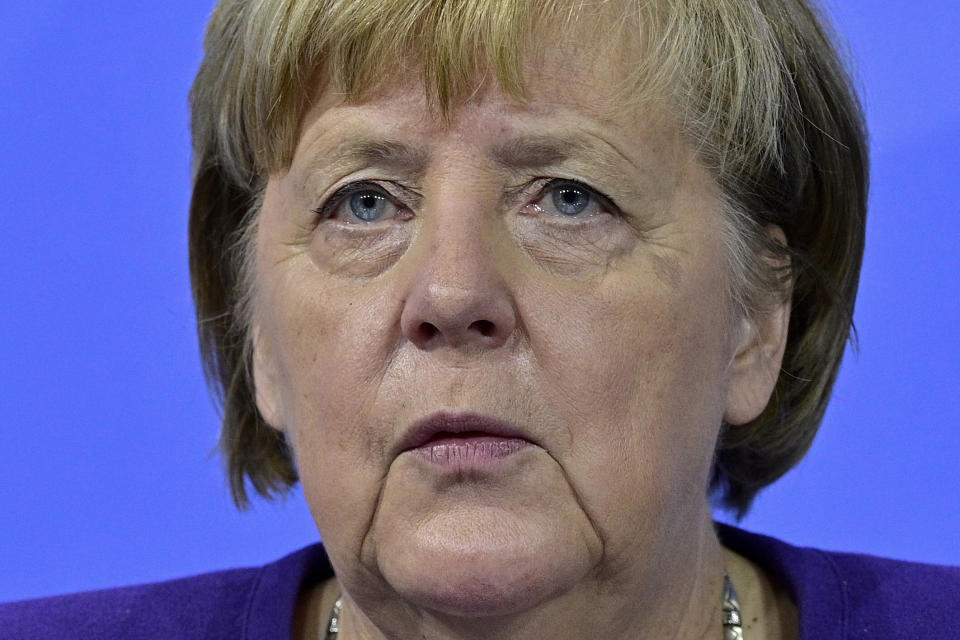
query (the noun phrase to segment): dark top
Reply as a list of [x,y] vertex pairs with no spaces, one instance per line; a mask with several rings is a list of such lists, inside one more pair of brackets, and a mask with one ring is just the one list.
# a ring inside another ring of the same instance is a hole
[[[0,639],[34,640],[171,639],[290,640],[299,590],[332,577],[333,572],[322,546],[316,543],[260,568],[234,569],[163,582],[23,601],[0,605]],[[859,554],[837,553],[799,547],[723,525],[717,525],[722,544],[765,568],[787,588],[799,608],[801,640],[960,640],[960,568],[897,561]]]

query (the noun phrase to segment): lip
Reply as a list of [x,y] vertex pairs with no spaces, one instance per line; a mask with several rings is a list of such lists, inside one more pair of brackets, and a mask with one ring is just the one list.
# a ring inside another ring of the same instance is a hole
[[482,449],[494,451],[494,457],[500,457],[530,444],[537,444],[525,430],[511,423],[495,418],[477,413],[458,413],[442,411],[435,413],[415,422],[408,428],[400,442],[399,453],[416,450],[429,452],[431,444],[437,445],[444,444],[451,446],[478,446]]

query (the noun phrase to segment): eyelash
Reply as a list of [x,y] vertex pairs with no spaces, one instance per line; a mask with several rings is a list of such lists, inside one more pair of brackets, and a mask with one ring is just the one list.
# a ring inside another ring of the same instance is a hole
[[618,216],[622,215],[621,210],[611,198],[602,192],[578,180],[562,178],[552,178],[542,177],[534,181],[544,181],[534,197],[530,202],[538,202],[548,195],[551,191],[565,186],[572,187],[584,191],[597,201],[600,208],[613,215]]
[[331,218],[345,201],[346,202],[348,198],[357,193],[365,191],[375,191],[382,192],[387,199],[396,207],[400,209],[405,209],[409,208],[398,201],[398,198],[378,182],[370,181],[359,181],[344,185],[336,191],[321,205],[313,210],[319,220]]
[[[537,189],[533,197],[528,199],[524,206],[538,202],[547,196],[551,190],[567,186],[582,190],[594,198],[602,209],[613,215],[618,216],[622,215],[620,209],[612,199],[602,192],[578,180],[561,178],[538,177],[524,185],[511,190],[510,200],[516,201],[523,198],[523,192],[528,191],[531,185],[542,181],[541,186]],[[380,183],[373,181],[359,181],[347,184],[337,190],[321,205],[313,210],[319,221],[333,217],[338,209],[354,194],[365,191],[379,191],[398,209],[411,209]]]

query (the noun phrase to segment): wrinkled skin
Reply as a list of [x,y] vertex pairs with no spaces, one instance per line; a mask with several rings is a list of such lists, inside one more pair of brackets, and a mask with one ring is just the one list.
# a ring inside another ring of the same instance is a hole
[[[286,434],[294,450],[305,494],[345,595],[343,637],[653,637],[719,637],[719,594],[723,557],[711,526],[706,490],[719,425],[746,423],[764,408],[776,378],[786,332],[786,303],[755,323],[735,315],[727,295],[727,267],[717,186],[664,116],[601,110],[608,81],[594,75],[589,64],[559,53],[529,75],[530,99],[520,103],[487,82],[446,121],[430,110],[414,74],[357,104],[344,104],[334,95],[321,95],[306,116],[292,165],[269,178],[256,238],[255,367],[258,406],[269,423]],[[397,448],[412,423],[440,410],[475,412],[512,422],[534,443],[487,471],[451,474]],[[345,185],[363,181],[359,195],[330,200]],[[572,205],[554,197],[573,184]],[[349,156],[359,141],[377,143]]]

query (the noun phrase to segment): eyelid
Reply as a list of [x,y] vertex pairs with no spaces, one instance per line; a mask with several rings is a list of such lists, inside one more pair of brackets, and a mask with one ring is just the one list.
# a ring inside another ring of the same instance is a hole
[[[568,185],[584,190],[596,199],[601,208],[613,215],[622,215],[622,211],[613,199],[598,189],[576,179],[544,176],[533,179],[525,185],[508,189],[507,200],[525,200],[529,197],[528,202],[536,202],[543,198],[553,189]],[[375,180],[360,180],[343,185],[326,198],[322,204],[312,210],[317,216],[317,221],[331,218],[346,199],[355,193],[366,190],[380,191],[397,208],[410,210],[414,208],[392,191],[396,189],[417,196],[415,192],[394,183]],[[528,192],[533,185],[537,185],[532,196],[524,197],[523,192]]]
[[[340,187],[324,200],[321,205],[311,210],[315,215],[314,224],[319,224],[325,220],[330,220],[336,218],[337,212],[353,194],[365,191],[375,191],[380,193],[395,207],[400,211],[412,211],[414,207],[406,202],[404,198],[394,192],[399,191],[407,196],[407,200],[418,197],[417,193],[403,186],[390,181],[372,180],[358,180],[346,184]],[[379,220],[362,224],[375,224],[382,221]],[[360,223],[346,222],[351,225]]]
[[371,180],[360,180],[356,182],[350,182],[340,187],[326,198],[321,205],[312,210],[317,216],[318,220],[326,220],[335,216],[337,211],[350,196],[361,191],[377,191],[381,192],[395,205],[397,204],[394,196],[388,190],[378,183]]
[[618,216],[622,215],[622,210],[613,200],[613,199],[598,189],[576,179],[549,177],[544,177],[535,180],[541,184],[532,201],[534,202],[538,201],[547,195],[552,190],[567,185],[573,186],[586,192],[596,199],[600,207],[609,213]]

